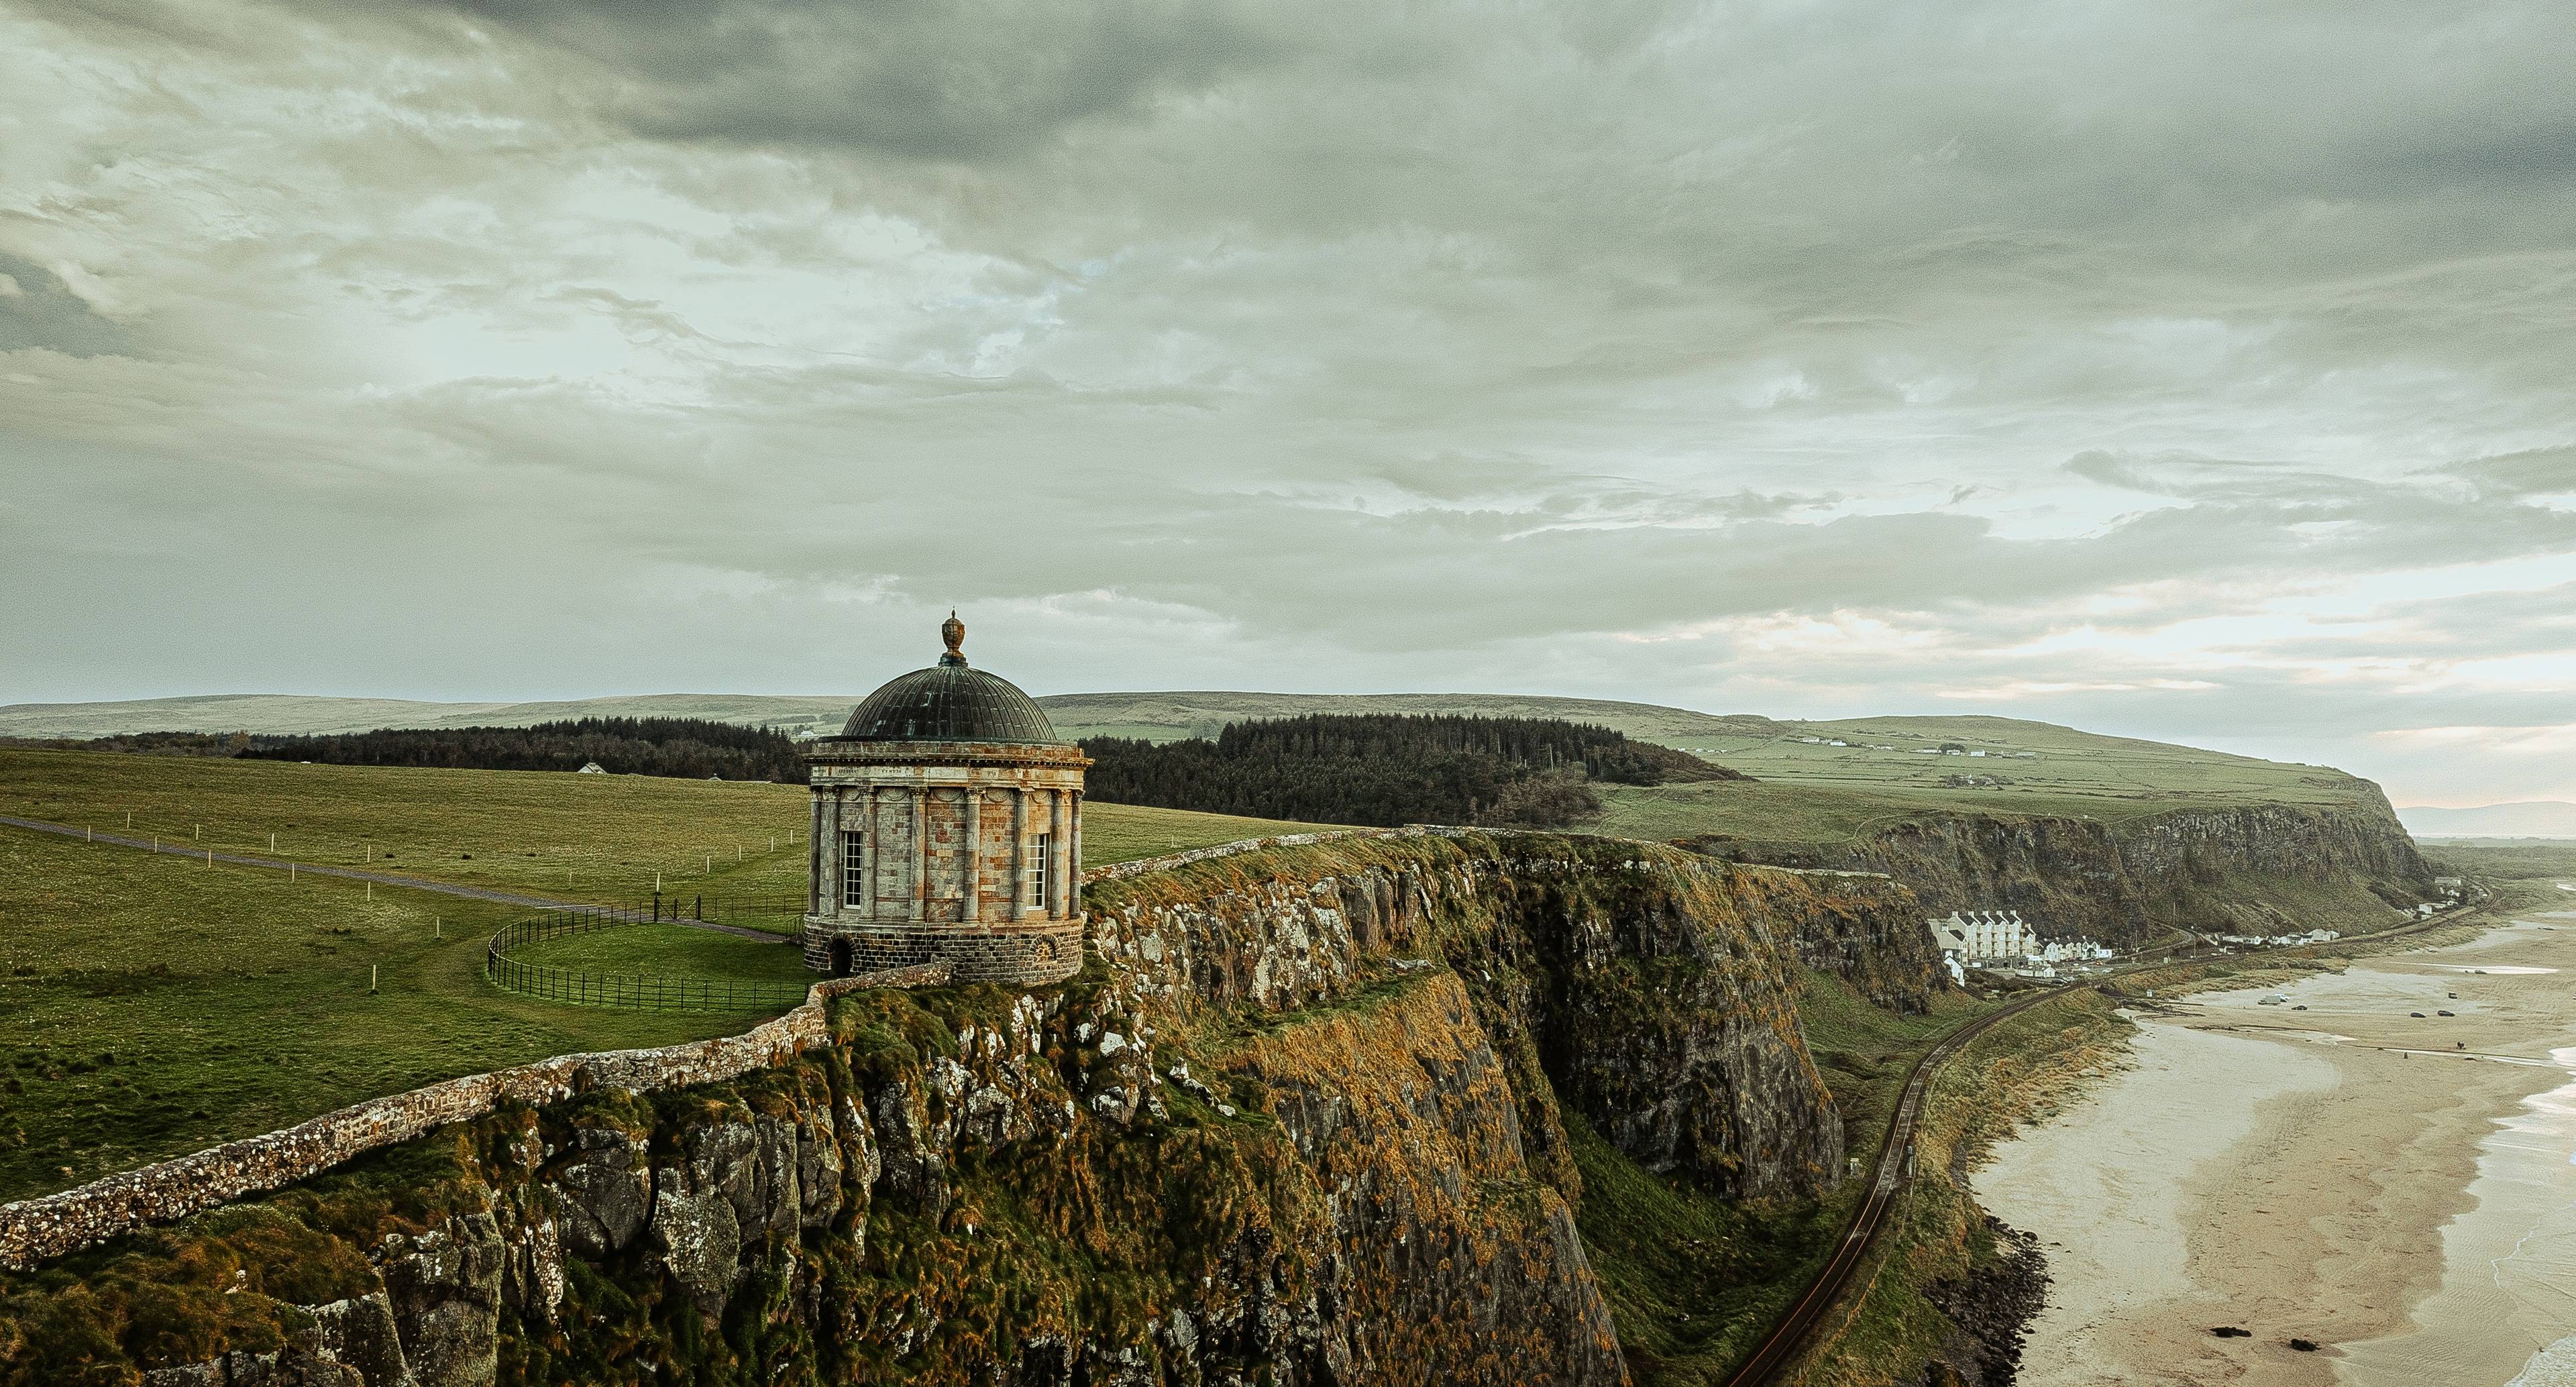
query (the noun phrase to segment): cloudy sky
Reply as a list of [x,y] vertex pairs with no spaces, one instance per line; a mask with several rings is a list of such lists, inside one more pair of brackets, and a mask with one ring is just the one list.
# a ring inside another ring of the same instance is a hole
[[690,690],[856,693],[927,659],[951,603],[974,624],[970,652],[1038,692],[1167,688],[1560,692],[1809,718],[1904,711],[2029,717],[2351,767],[2411,805],[2576,797],[2576,11],[2563,3],[1478,4],[631,0],[406,5],[0,2],[0,702],[257,691],[483,698]]

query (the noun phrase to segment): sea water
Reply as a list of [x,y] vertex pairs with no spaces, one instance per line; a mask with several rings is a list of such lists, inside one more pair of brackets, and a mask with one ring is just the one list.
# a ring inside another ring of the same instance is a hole
[[[2508,1255],[2493,1261],[2496,1284],[2536,1315],[2552,1317],[2559,1337],[2531,1357],[2508,1387],[2576,1387],[2576,1203],[2562,1203],[2548,1210]],[[2576,1082],[2527,1099],[2528,1117],[2507,1123],[2507,1131],[2489,1139],[2489,1146],[2505,1141],[2531,1144],[2538,1156],[2576,1166]],[[2576,1070],[2576,1048],[2553,1051],[2553,1059]]]
[[2473,1206],[2448,1222],[2440,1233],[2445,1270],[2441,1284],[2411,1315],[2415,1328],[2391,1337],[2345,1344],[2344,1379],[2372,1387],[2441,1382],[2473,1387],[2461,1366],[2513,1342],[2536,1349],[2512,1382],[2520,1387],[2576,1387],[2576,1047],[2552,1050],[2551,1059],[2567,1082],[2526,1099],[2480,1143],[2477,1172],[2468,1189]]

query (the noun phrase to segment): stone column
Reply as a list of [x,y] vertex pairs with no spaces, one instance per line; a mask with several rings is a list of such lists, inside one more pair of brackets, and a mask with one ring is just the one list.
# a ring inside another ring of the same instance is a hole
[[821,913],[824,862],[823,849],[824,800],[820,788],[811,793],[809,811],[809,915]]
[[[847,831],[852,811],[855,806],[861,835],[862,855],[858,864],[862,889],[862,899],[856,910],[860,918],[873,918],[876,912],[876,882],[874,870],[879,831],[875,819],[875,799],[872,787],[860,798],[844,800],[837,816],[843,831]],[[846,897],[846,876],[843,883],[837,890]],[[845,874],[851,864],[844,863]],[[842,907],[845,912],[851,909],[846,904]]]
[[983,917],[981,906],[981,807],[984,796],[982,788],[970,782],[965,792],[962,820],[965,843],[962,858],[964,885],[960,920],[967,923],[979,922]]
[[1082,848],[1082,803],[1085,795],[1079,789],[1069,792],[1071,804],[1070,818],[1071,822],[1070,839],[1068,847],[1068,919],[1079,913],[1081,897]]
[[866,883],[866,916],[871,919],[878,918],[882,912],[884,858],[882,848],[884,837],[884,802],[878,786],[871,784],[865,789],[864,810],[867,834],[871,846]]
[[1011,820],[1012,850],[1010,856],[1010,881],[1007,897],[1010,906],[1003,917],[1016,922],[1026,916],[1027,843],[1028,827],[1027,790],[1014,786],[1009,791],[1012,814]]
[[916,784],[911,788],[909,802],[910,818],[913,841],[910,919],[916,923],[925,919],[931,854],[927,833],[927,800],[929,791],[926,785]]
[[845,789],[834,785],[824,794],[817,796],[818,879],[815,884],[818,900],[817,913],[837,916],[844,912],[841,881],[847,865],[843,862],[843,841],[841,837]]
[[1048,870],[1047,917],[1052,920],[1064,918],[1066,913],[1063,904],[1065,897],[1062,865],[1065,859],[1068,835],[1068,815],[1067,792],[1057,789],[1049,792],[1050,810],[1050,844]]

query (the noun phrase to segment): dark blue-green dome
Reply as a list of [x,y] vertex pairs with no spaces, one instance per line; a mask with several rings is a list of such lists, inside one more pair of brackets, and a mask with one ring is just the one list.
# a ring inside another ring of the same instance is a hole
[[1037,704],[1009,681],[968,666],[959,650],[964,629],[953,613],[942,629],[949,648],[935,666],[898,676],[861,701],[844,727],[843,738],[873,741],[973,741],[1065,745]]

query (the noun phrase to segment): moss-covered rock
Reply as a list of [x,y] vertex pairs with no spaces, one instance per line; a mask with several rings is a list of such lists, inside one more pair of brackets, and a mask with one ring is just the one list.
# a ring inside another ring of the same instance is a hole
[[1624,1383],[1627,1372],[1573,1215],[1583,1191],[1563,1117],[1568,1107],[1634,1162],[1720,1196],[1818,1190],[1840,1165],[1840,1127],[1790,1010],[1790,915],[1835,912],[1831,889],[1648,846],[1574,836],[1480,835],[1342,841],[1251,853],[1093,887],[1093,959],[1071,983],[1030,993],[984,987],[850,994],[831,1004],[832,1044],[738,1080],[648,1096],[604,1090],[540,1109],[508,1109],[366,1157],[295,1187],[0,1281],[0,1383],[379,1381],[553,1383]]

